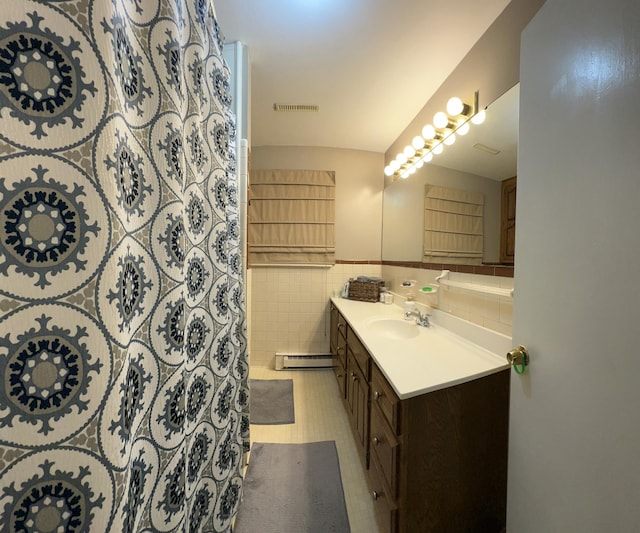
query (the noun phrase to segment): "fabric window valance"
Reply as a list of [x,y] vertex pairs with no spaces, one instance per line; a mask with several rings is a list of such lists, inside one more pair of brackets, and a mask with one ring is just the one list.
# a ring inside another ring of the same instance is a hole
[[292,265],[306,264],[331,265],[335,263],[335,237],[334,232],[335,210],[335,171],[299,170],[270,170],[251,170],[250,177],[249,233],[249,265],[254,266],[280,264]]

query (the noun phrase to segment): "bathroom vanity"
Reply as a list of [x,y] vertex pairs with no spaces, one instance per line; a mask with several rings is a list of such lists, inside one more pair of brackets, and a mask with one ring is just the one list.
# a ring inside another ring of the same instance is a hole
[[[504,358],[496,353],[509,339],[489,341],[493,351],[452,332],[437,322],[428,329],[404,320],[401,307],[332,298],[331,303],[331,347],[339,393],[343,399],[367,476],[381,533],[482,532],[502,532],[506,523],[506,497],[510,368]],[[480,339],[492,335],[485,330],[479,332]]]

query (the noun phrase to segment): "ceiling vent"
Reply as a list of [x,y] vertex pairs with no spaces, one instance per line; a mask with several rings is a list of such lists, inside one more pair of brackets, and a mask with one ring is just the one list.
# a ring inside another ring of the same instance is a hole
[[474,148],[492,155],[498,155],[500,152],[500,150],[490,147],[481,143],[477,143],[473,145],[473,149]]
[[284,104],[274,103],[274,110],[277,112],[319,112],[319,105],[295,104]]

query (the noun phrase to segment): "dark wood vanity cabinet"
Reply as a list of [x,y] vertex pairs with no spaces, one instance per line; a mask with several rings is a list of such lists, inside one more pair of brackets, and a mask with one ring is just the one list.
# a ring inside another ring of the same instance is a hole
[[344,318],[332,303],[330,310],[331,315],[330,346],[334,364],[334,371],[338,384],[339,392],[347,411],[362,460],[365,467],[368,463],[369,388],[370,370],[370,358],[368,353],[353,331],[347,324]]
[[[506,528],[506,501],[509,391],[510,377],[508,369],[471,381],[406,399],[400,400],[382,372],[366,351],[354,331],[346,324],[346,388],[341,391],[363,458],[380,533],[501,532]],[[333,312],[342,317],[332,304],[332,339],[334,325]]]
[[505,370],[485,377],[404,400],[399,399],[378,368],[372,364],[370,452],[369,480],[381,532],[502,532],[506,524],[507,452],[508,437],[509,371]]

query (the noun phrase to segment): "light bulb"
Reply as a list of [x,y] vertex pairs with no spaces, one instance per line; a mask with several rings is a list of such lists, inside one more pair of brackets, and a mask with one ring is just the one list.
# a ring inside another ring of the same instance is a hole
[[422,137],[427,140],[435,138],[436,132],[432,125],[429,124],[425,126],[424,127],[422,131]]
[[394,158],[394,160],[390,162],[389,166],[392,170],[393,172],[397,171],[400,167],[400,163],[396,160]]
[[471,120],[474,124],[478,125],[483,123],[484,122],[486,117],[486,113],[485,110],[481,110],[481,111],[472,117]]
[[409,145],[404,148],[404,155],[408,158],[412,158],[414,155],[415,157],[416,150],[411,146]]
[[435,127],[440,129],[444,128],[448,125],[449,121],[447,115],[443,112],[439,111],[441,112],[436,113],[433,118],[433,123]]
[[451,145],[455,143],[456,137],[455,133],[451,132],[447,137],[446,136],[443,142],[447,145]]
[[433,154],[438,155],[442,153],[443,151],[443,147],[442,143],[441,143],[437,145],[432,151]]
[[402,165],[406,164],[408,159],[406,155],[403,153],[399,153],[396,158],[396,159],[400,165]]
[[415,168],[418,169],[422,168],[424,165],[424,161],[422,158],[418,160],[415,165]]
[[456,131],[456,133],[462,136],[466,135],[469,131],[470,127],[468,122],[466,122],[460,126]]
[[409,169],[409,174],[411,175],[415,174],[416,170],[417,170],[415,166],[414,166]]
[[391,176],[394,174],[394,170],[392,169],[390,165],[387,165],[384,170],[384,174],[387,176]]
[[401,173],[400,177],[403,179],[407,179],[408,178],[410,174],[409,175],[408,171],[403,171],[405,172]]
[[460,98],[456,97],[452,97],[448,102],[446,108],[448,115],[455,116],[461,114],[464,109],[464,106]]
[[419,150],[423,148],[425,144],[425,140],[420,136],[415,136],[412,141],[412,145],[415,150]]
[[426,163],[430,162],[433,158],[433,154],[430,152],[426,154],[423,159],[425,163]]

